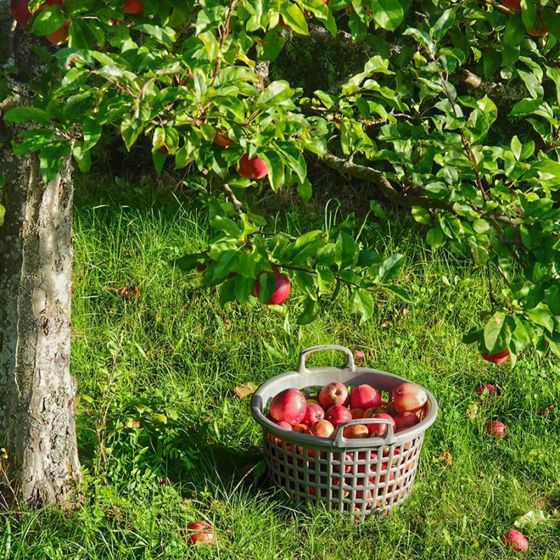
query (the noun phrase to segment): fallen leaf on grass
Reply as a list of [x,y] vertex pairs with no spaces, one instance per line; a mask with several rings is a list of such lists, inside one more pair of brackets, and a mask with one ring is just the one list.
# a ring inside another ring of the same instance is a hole
[[536,511],[530,511],[515,520],[514,525],[519,528],[532,528],[538,525],[543,523],[547,523],[551,521],[551,516],[547,513],[542,510]]
[[448,467],[452,465],[453,461],[453,457],[451,453],[449,451],[445,450],[441,452],[440,457],[442,459],[444,466]]
[[237,398],[242,399],[252,394],[256,391],[257,387],[254,383],[248,382],[234,388],[234,393]]
[[478,404],[476,403],[471,403],[467,409],[466,413],[470,420],[475,420],[478,414],[479,408]]

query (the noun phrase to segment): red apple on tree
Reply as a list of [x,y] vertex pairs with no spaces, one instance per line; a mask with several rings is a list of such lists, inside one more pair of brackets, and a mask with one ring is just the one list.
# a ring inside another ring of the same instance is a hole
[[500,364],[504,362],[509,358],[510,352],[509,348],[504,348],[504,349],[494,353],[484,352],[481,353],[481,357],[485,360],[492,363],[496,364]]
[[260,179],[266,176],[268,172],[268,170],[266,162],[256,156],[249,158],[248,154],[244,154],[238,163],[238,172],[240,176],[252,179]]
[[214,137],[214,143],[222,147],[227,147],[233,145],[234,141],[230,139],[227,132],[223,129],[216,129]]
[[348,390],[344,384],[337,382],[333,382],[324,386],[319,393],[319,402],[323,408],[327,409],[335,405],[345,405],[348,401]]
[[353,408],[360,408],[365,410],[374,407],[380,406],[381,402],[381,393],[371,386],[366,384],[351,387],[350,398],[350,406]]
[[291,289],[291,285],[288,277],[276,270],[272,273],[262,272],[257,279],[254,290],[251,294],[258,298],[260,296],[261,284],[261,276],[264,274],[274,274],[274,289],[270,297],[265,303],[267,305],[279,305],[283,303],[288,299]]
[[305,396],[300,390],[293,388],[289,388],[277,394],[272,400],[270,407],[270,416],[277,421],[285,421],[292,425],[300,423],[303,419],[305,415],[307,407]]
[[521,11],[521,0],[500,0],[500,4],[505,7],[513,11]]
[[29,0],[11,0],[11,6],[10,4],[11,12],[12,16],[17,23],[22,27],[26,28],[32,15],[28,8]]
[[50,41],[50,42],[54,44],[58,44],[66,41],[68,37],[68,28],[70,24],[70,19],[66,18],[63,24],[56,30],[50,34],[46,35],[46,39]]
[[143,3],[139,0],[124,0],[124,4],[122,10],[123,14],[129,14],[133,15],[142,13],[143,9]]

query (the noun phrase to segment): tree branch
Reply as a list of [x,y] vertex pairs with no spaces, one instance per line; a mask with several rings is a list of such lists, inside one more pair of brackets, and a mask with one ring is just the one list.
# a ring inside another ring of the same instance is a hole
[[441,209],[452,211],[452,205],[446,200],[431,199],[426,197],[413,195],[404,195],[395,189],[387,177],[380,172],[369,167],[357,164],[331,154],[328,154],[321,159],[324,164],[340,173],[372,183],[376,185],[381,193],[390,201],[400,206],[408,208],[415,206],[419,206],[428,209]]

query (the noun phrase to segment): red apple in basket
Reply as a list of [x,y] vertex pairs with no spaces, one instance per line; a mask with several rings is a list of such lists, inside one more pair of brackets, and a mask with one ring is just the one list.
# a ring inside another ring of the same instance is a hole
[[381,405],[381,393],[371,386],[366,384],[356,386],[352,387],[350,394],[350,404],[351,408],[356,408],[367,409]]
[[419,419],[417,415],[413,412],[403,412],[403,413],[394,417],[395,423],[395,427],[397,432],[414,426],[419,423]]
[[[367,424],[368,429],[370,437],[384,437],[386,434],[388,429],[387,427],[387,423],[378,422],[380,423],[371,423]],[[386,413],[374,413],[370,418],[376,418],[388,420],[392,426],[394,431],[396,431],[396,424],[394,418],[390,415]]]
[[292,425],[300,423],[303,419],[305,415],[307,407],[305,396],[300,390],[293,388],[289,388],[277,394],[272,400],[270,407],[270,416],[277,421],[286,421]]
[[340,423],[352,420],[352,416],[350,410],[345,407],[341,405],[334,405],[329,408],[326,412],[325,419],[330,421],[335,427]]
[[325,413],[323,409],[319,404],[311,403],[308,400],[306,412],[302,422],[306,424],[311,427],[317,422],[324,419]]
[[327,409],[335,405],[345,405],[348,400],[348,390],[344,384],[337,382],[333,382],[324,386],[319,393],[319,402],[323,408]]
[[313,436],[325,438],[330,438],[334,432],[335,428],[331,422],[325,419],[319,421],[311,427],[311,432]]
[[399,385],[392,390],[392,403],[395,410],[398,414],[402,414],[404,412],[416,412],[423,408],[428,399],[426,391],[421,387],[413,383],[406,382]]

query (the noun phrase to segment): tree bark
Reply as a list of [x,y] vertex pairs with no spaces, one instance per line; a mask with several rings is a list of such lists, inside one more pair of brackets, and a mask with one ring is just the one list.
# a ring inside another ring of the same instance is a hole
[[[4,447],[8,457],[0,462],[1,494],[5,506],[23,502],[33,506],[48,504],[69,505],[75,501],[77,484],[80,478],[74,415],[75,385],[70,374],[70,323],[72,244],[72,207],[73,191],[71,162],[63,161],[60,173],[46,185],[40,178],[38,156],[34,154],[19,158],[12,153],[10,142],[22,127],[0,125],[0,155],[5,182],[0,201],[6,208],[5,222],[0,228],[0,447]],[[15,71],[8,80],[9,98],[1,100],[4,109],[9,105],[30,105],[34,101],[29,83],[42,72],[40,66],[30,47],[33,39],[14,30],[7,18],[9,2],[0,0],[0,58],[4,67],[13,66]]]

